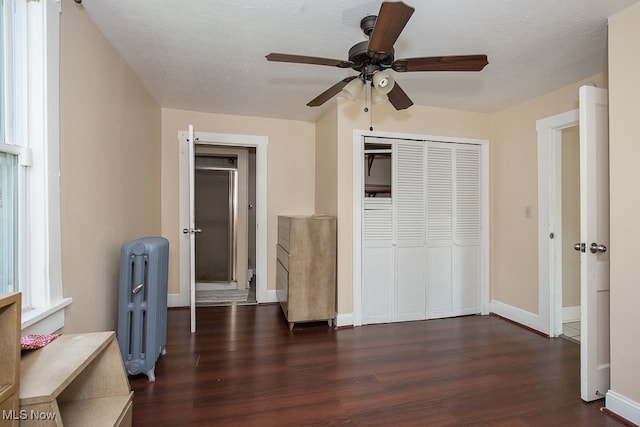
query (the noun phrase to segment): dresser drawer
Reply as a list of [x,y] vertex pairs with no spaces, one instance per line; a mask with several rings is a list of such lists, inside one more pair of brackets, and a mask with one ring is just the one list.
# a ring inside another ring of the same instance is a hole
[[276,275],[276,292],[277,298],[286,316],[288,315],[288,295],[289,279],[288,272],[281,263],[277,260]]
[[288,272],[289,269],[289,255],[287,251],[279,244],[277,246],[277,259]]
[[290,249],[290,217],[278,216],[278,243],[287,253]]

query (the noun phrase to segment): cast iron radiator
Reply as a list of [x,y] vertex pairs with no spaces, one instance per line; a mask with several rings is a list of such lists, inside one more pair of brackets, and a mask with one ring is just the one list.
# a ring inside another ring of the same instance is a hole
[[167,326],[167,298],[169,241],[162,237],[145,237],[122,245],[120,258],[119,300],[117,337],[124,364],[128,374],[133,375],[142,373],[146,374],[150,382],[155,381],[155,364],[160,354],[165,354]]

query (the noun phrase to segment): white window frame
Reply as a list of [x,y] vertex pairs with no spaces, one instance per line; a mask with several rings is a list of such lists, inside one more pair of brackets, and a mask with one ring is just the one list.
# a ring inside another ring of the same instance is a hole
[[12,18],[8,24],[11,28],[7,56],[7,65],[9,84],[5,93],[9,102],[5,126],[8,139],[19,152],[19,217],[22,221],[19,225],[19,254],[18,281],[23,297],[22,334],[54,332],[64,326],[64,308],[71,303],[71,298],[63,298],[61,266],[59,156],[59,17],[61,10],[60,0],[15,0],[4,2],[5,12]]

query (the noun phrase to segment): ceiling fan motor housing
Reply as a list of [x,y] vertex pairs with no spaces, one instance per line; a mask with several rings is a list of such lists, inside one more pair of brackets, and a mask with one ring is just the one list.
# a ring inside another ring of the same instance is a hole
[[369,37],[375,26],[376,21],[378,16],[374,15],[369,15],[362,18],[362,19],[360,23],[360,27],[366,36]]
[[349,61],[352,63],[351,68],[363,74],[364,80],[370,80],[374,72],[389,68],[390,68],[394,60],[394,51],[392,48],[387,56],[381,60],[375,58],[371,58],[367,53],[369,41],[363,41],[354,45],[349,51]]

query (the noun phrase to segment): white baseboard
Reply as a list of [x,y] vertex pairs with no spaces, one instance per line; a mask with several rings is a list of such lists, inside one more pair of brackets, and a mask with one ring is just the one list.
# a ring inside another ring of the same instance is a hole
[[490,310],[491,312],[515,322],[541,332],[545,329],[540,327],[540,316],[538,315],[510,305],[501,302],[493,299],[490,304]]
[[261,297],[257,302],[260,303],[277,303],[278,301],[276,290],[267,290],[266,295],[262,296]]
[[171,308],[180,307],[187,307],[189,306],[189,302],[188,300],[184,301],[180,299],[180,294],[178,293],[173,294],[169,293],[168,296],[167,303],[168,307],[173,307]]
[[344,313],[342,314],[336,314],[335,319],[335,326],[338,327],[353,326],[354,324],[354,318],[353,313]]
[[576,322],[580,321],[581,311],[581,306],[570,306],[568,307],[563,307],[562,311],[563,319],[562,318],[563,323],[572,322]]
[[616,392],[609,390],[606,394],[605,400],[606,404],[606,408],[615,414],[637,425],[640,425],[640,403],[634,401]]

